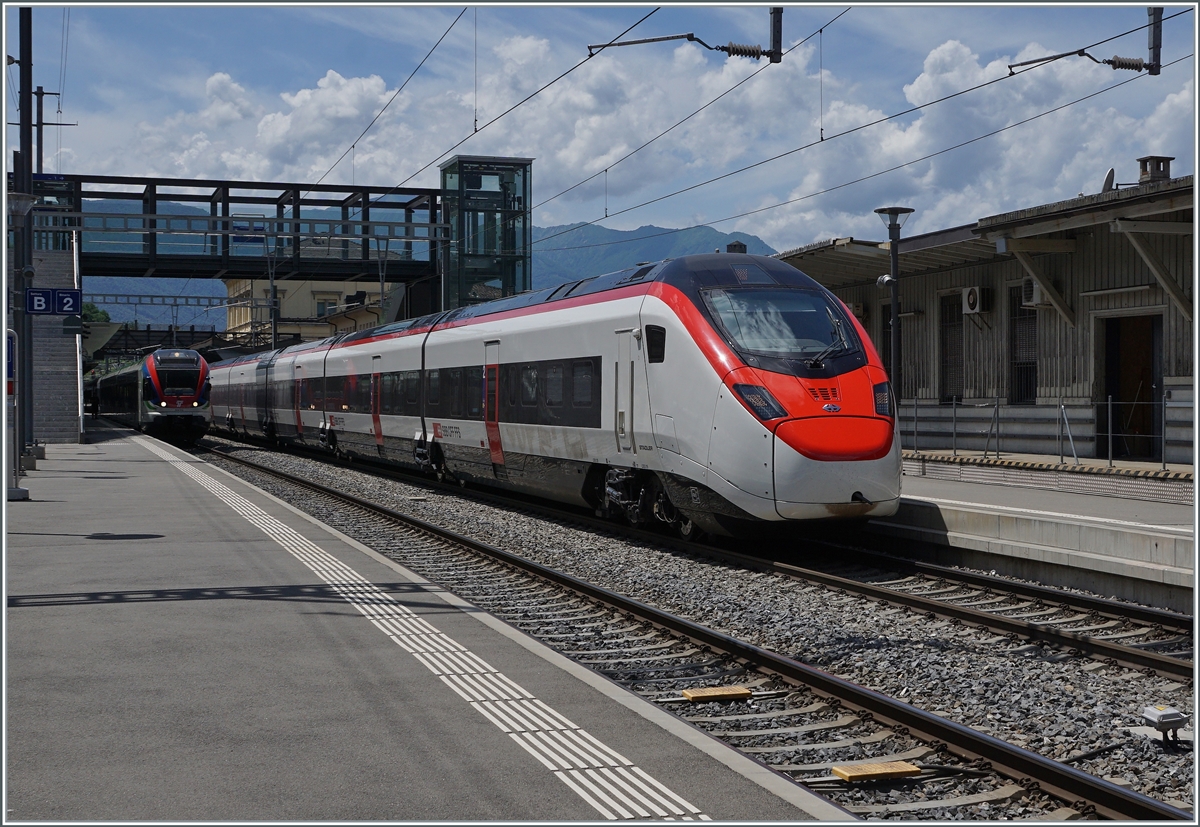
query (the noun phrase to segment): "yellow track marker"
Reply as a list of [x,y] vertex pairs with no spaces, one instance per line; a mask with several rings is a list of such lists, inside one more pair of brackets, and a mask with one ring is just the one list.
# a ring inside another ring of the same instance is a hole
[[752,697],[752,693],[749,688],[741,686],[730,686],[726,687],[710,687],[695,689],[686,689],[681,692],[682,696],[689,701],[693,702],[729,700],[745,700]]
[[861,764],[846,766],[832,766],[832,774],[847,781],[858,781],[907,777],[921,774],[921,769],[910,763],[903,761]]

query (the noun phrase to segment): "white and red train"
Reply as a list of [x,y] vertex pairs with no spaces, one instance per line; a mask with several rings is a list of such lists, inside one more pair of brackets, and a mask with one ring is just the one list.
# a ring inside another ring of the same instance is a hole
[[438,472],[439,476],[535,494],[641,523],[656,519],[675,524],[685,537],[699,530],[726,535],[755,522],[891,515],[899,507],[901,461],[895,430],[895,404],[886,373],[864,330],[835,296],[798,270],[774,259],[740,253],[680,257],[499,300],[215,364],[211,371],[214,430],[327,448],[340,453]]

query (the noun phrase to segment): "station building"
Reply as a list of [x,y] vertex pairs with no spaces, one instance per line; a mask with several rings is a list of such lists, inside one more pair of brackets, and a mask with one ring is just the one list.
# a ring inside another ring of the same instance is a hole
[[[911,450],[985,450],[1053,455],[1099,457],[1189,464],[1193,462],[1194,355],[1193,350],[1194,264],[1193,176],[1171,177],[1169,156],[1140,157],[1139,183],[1055,203],[982,218],[968,224],[902,239],[899,244],[900,350],[896,390],[900,398],[902,447]],[[868,331],[886,365],[890,365],[890,294],[876,279],[890,270],[890,244],[846,237],[813,243],[778,255],[829,288],[849,306]]]

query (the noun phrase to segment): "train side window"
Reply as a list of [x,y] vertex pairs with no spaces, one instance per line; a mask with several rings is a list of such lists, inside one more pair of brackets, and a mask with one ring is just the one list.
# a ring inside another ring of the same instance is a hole
[[461,416],[463,411],[462,396],[462,370],[457,368],[449,371],[450,383],[448,389],[450,404],[450,416]]
[[588,361],[575,361],[572,366],[572,401],[574,407],[590,407],[592,403],[593,378],[594,372],[592,362]]
[[645,329],[647,346],[648,360],[651,363],[661,363],[665,361],[665,346],[666,332],[664,327],[653,325],[647,325]]
[[538,377],[536,367],[531,365],[527,365],[522,368],[521,375],[521,403],[525,406],[533,406],[537,404],[537,393]]
[[548,407],[558,407],[562,405],[563,399],[563,369],[561,365],[552,365],[547,367],[546,371],[545,392],[545,402]]
[[403,389],[403,406],[397,406],[397,411],[409,415],[419,415],[420,379],[420,371],[406,371],[401,374]]
[[519,381],[517,371],[514,366],[509,366],[505,365],[500,367],[501,373],[501,380],[505,390],[508,408],[513,408],[517,407]]
[[431,370],[427,372],[427,384],[426,401],[429,406],[440,406],[440,370]]
[[381,375],[382,388],[381,401],[381,413],[388,414],[398,413],[399,409],[400,395],[398,391],[399,385],[399,375],[395,373],[385,373]]
[[482,419],[483,391],[483,367],[472,367],[464,369],[465,377],[465,383],[464,396],[467,418],[475,420]]

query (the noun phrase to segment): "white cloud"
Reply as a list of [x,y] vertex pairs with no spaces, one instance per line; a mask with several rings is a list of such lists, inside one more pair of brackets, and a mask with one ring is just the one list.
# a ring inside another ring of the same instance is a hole
[[[535,204],[606,168],[609,213],[811,143],[784,158],[606,222],[613,227],[680,226],[690,219],[711,220],[799,197],[799,202],[719,226],[757,234],[779,249],[837,235],[880,238],[884,230],[871,209],[886,203],[908,203],[919,210],[905,231],[923,232],[962,224],[991,213],[1044,203],[1098,189],[1105,168],[1116,166],[1119,181],[1136,180],[1135,157],[1147,154],[1175,155],[1175,173],[1190,174],[1195,143],[1195,86],[1176,69],[1012,129],[857,185],[838,186],[964,142],[1132,77],[1074,56],[1009,78],[1008,64],[1063,50],[1031,41],[1000,56],[970,27],[952,37],[921,36],[928,47],[917,61],[890,66],[885,85],[862,70],[882,42],[838,24],[829,30],[819,74],[817,41],[808,41],[776,65],[726,57],[692,43],[658,44],[606,50],[485,130],[472,135],[474,119],[486,123],[587,56],[580,43],[604,41],[581,27],[573,37],[497,25],[479,51],[478,93],[470,40],[447,38],[448,58],[424,68],[326,181],[393,186],[468,136],[457,153],[532,156]],[[63,141],[72,169],[123,174],[314,181],[326,172],[396,91],[400,77],[340,72],[325,66],[268,89],[257,75],[215,70],[175,78],[172,110],[133,109],[137,96],[112,91],[122,111],[90,116],[87,141]],[[547,225],[597,218],[605,213],[604,175],[536,209],[534,222]],[[733,40],[761,40],[766,31],[766,13],[722,10]],[[619,159],[765,65],[764,72],[622,163]],[[389,10],[376,36],[390,41],[433,42],[403,29],[405,9]],[[994,79],[998,82],[905,116],[838,137],[840,132]],[[409,182],[410,186],[437,186],[436,163]],[[369,31],[365,12],[341,24]],[[421,10],[442,32],[447,15]],[[588,10],[569,9],[572,21],[587,19]],[[479,18],[501,19],[506,12],[493,8]],[[847,42],[854,46],[855,62],[845,58]],[[792,44],[801,33],[785,28]]]

